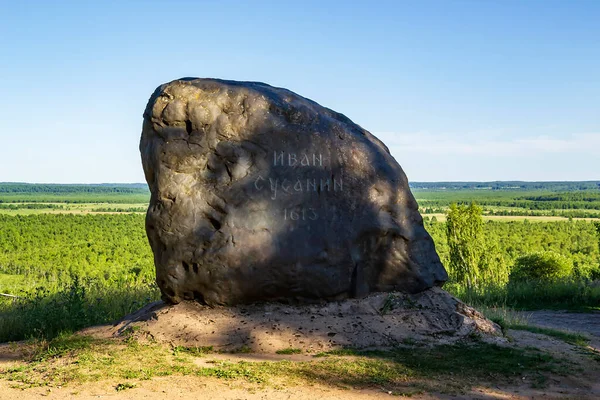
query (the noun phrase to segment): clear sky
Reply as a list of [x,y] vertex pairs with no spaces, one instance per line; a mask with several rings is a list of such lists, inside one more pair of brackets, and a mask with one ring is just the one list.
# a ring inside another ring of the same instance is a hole
[[600,1],[567,0],[321,1],[4,1],[0,0],[0,181],[83,183],[144,181],[138,148],[143,108],[157,85],[184,76],[260,81],[290,89],[346,115],[384,141],[412,181],[507,180],[600,180]]

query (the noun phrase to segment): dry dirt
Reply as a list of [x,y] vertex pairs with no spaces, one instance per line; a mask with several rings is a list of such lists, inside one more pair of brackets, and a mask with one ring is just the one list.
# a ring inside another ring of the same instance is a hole
[[[414,394],[413,399],[520,399],[541,398],[600,399],[600,363],[591,359],[581,348],[547,336],[521,331],[509,331],[510,342],[498,334],[498,327],[438,288],[419,295],[377,294],[364,299],[309,306],[270,305],[227,308],[208,308],[195,303],[183,303],[172,307],[156,302],[129,316],[117,325],[89,328],[82,332],[99,337],[117,336],[133,331],[160,342],[189,346],[212,346],[220,350],[239,349],[242,345],[252,349],[253,354],[210,354],[211,359],[258,361],[287,359],[293,361],[307,361],[313,358],[306,355],[276,355],[275,350],[293,347],[312,353],[350,345],[356,347],[384,347],[414,339],[431,343],[450,343],[478,332],[486,340],[505,346],[540,348],[553,354],[556,358],[572,360],[582,367],[577,373],[566,376],[552,376],[548,386],[535,390],[525,376],[522,384],[508,386],[489,382],[461,395],[430,393]],[[32,388],[24,390],[12,388],[10,382],[0,378],[0,400],[11,399],[31,400],[46,397],[50,399],[180,399],[318,399],[375,399],[396,397],[383,387],[363,390],[333,386],[327,382],[298,386],[292,384],[279,388],[261,386],[240,381],[229,382],[213,378],[189,376],[172,376],[135,382],[137,387],[117,392],[114,381],[101,381],[83,384],[71,384],[62,388]],[[600,313],[584,314],[545,311],[526,313],[530,323],[586,333],[592,338],[590,351],[594,348],[600,335]],[[0,345],[0,366],[17,362],[18,353],[9,345]]]
[[[214,379],[187,377],[170,377],[166,378],[155,378],[150,381],[141,382],[137,387],[116,393],[113,383],[105,382],[51,389],[35,388],[24,390],[12,389],[4,381],[0,381],[0,400],[29,400],[46,398],[50,400],[69,399],[76,400],[107,399],[132,400],[138,399],[157,400],[187,399],[234,400],[313,400],[317,399],[330,400],[389,399],[400,398],[396,395],[391,394],[383,388],[379,390],[364,390],[337,388],[319,384],[307,386],[278,389],[266,388],[249,388],[245,385],[228,385]],[[440,399],[479,399],[483,400],[500,399],[597,399],[600,394],[599,389],[574,389],[568,385],[560,384],[541,390],[532,390],[526,386],[509,388],[494,388],[478,387],[463,395],[425,394],[410,395],[411,399],[423,400]]]
[[[384,389],[376,390],[364,390],[337,388],[320,384],[298,387],[290,387],[281,389],[265,388],[248,388],[248,385],[228,385],[215,379],[187,377],[170,377],[166,378],[155,378],[150,381],[141,382],[137,387],[120,392],[116,392],[113,384],[109,382],[101,382],[55,389],[35,388],[24,390],[12,389],[5,382],[0,380],[0,400],[29,400],[45,398],[54,400],[67,399],[87,400],[96,399],[108,399],[131,400],[137,399],[160,400],[184,399],[238,400],[242,399],[253,400],[314,400],[318,399],[329,400],[386,399],[398,398]],[[549,393],[533,392],[526,389],[516,393],[510,393],[499,389],[477,388],[468,394],[457,396],[453,396],[438,394],[422,394],[409,397],[420,400],[439,399],[529,399],[529,395],[542,396],[546,399],[558,398]]]
[[83,332],[99,337],[119,336],[133,327],[157,341],[176,345],[202,347],[212,346],[215,350],[229,351],[247,348],[253,352],[272,354],[285,348],[295,348],[311,353],[345,347],[360,348],[377,348],[394,346],[405,341],[434,341],[438,343],[450,343],[477,332],[500,338],[501,332],[498,326],[485,319],[482,315],[439,288],[434,288],[415,295],[409,295],[400,293],[374,294],[363,299],[353,299],[322,304],[297,306],[271,303],[267,304],[230,307],[208,307],[195,302],[183,302],[174,306],[168,306],[161,302],[154,303],[127,317],[115,326],[90,328]]

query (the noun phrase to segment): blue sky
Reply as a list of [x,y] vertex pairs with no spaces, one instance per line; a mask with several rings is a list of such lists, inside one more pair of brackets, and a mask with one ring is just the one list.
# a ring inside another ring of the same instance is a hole
[[138,149],[143,108],[157,85],[186,75],[260,81],[292,90],[346,115],[384,141],[412,181],[517,180],[600,180],[600,1],[567,0],[429,1],[246,1],[74,1],[0,1],[0,181],[55,182],[139,182],[144,181]]

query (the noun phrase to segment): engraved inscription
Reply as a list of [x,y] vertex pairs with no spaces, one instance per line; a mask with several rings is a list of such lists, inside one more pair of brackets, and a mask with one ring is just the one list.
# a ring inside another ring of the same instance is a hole
[[318,220],[319,216],[315,208],[311,208],[298,207],[292,209],[284,208],[284,220],[294,220],[292,221],[300,220],[304,221],[309,220]]
[[259,191],[269,187],[271,194],[271,199],[275,201],[280,193],[290,194],[306,192],[339,192],[343,191],[343,179],[334,177],[333,179],[328,178],[324,179],[309,178],[303,179],[299,178],[293,181],[284,178],[283,180],[269,178],[267,179],[260,175],[254,180],[254,187]]
[[322,154],[314,154],[314,153],[310,155],[305,153],[298,155],[295,153],[287,153],[283,151],[278,152],[274,150],[273,155],[273,166],[292,166],[290,167],[299,166],[323,166],[323,159]]
[[[340,192],[344,191],[344,186],[342,177],[333,175],[330,170],[323,168],[327,164],[325,159],[321,153],[297,153],[281,151],[273,151],[273,167],[292,167],[291,173],[297,168],[308,167],[321,167],[315,170],[315,175],[322,171],[322,176],[308,177],[276,178],[266,177],[261,174],[258,175],[254,181],[254,186],[257,191],[270,191],[270,200],[275,200],[283,196],[310,193]],[[283,219],[287,221],[315,221],[320,217],[316,208],[299,206],[295,208],[285,208],[283,211]]]

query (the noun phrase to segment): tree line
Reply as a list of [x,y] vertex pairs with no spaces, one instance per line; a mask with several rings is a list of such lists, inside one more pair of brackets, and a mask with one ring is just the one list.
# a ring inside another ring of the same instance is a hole
[[488,292],[503,295],[505,300],[517,291],[521,297],[529,295],[530,299],[520,299],[521,303],[539,302],[540,293],[551,294],[552,301],[582,301],[591,305],[600,305],[600,291],[590,282],[600,279],[600,222],[576,221],[533,223],[526,220],[509,222],[483,221],[481,207],[474,203],[467,205],[452,204],[448,210],[445,224],[426,221],[426,226],[434,238],[438,252],[450,275],[450,288],[459,293],[475,293],[485,300]]

